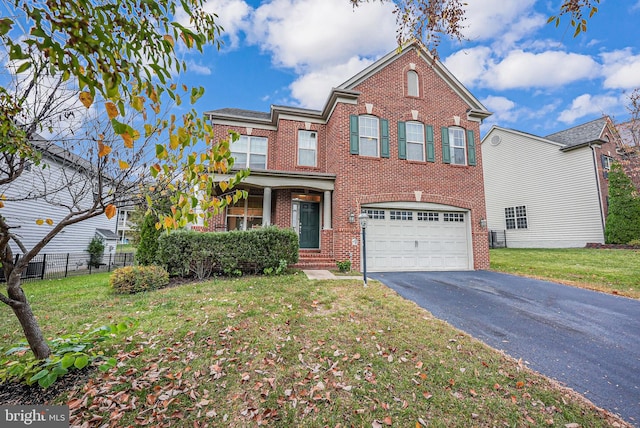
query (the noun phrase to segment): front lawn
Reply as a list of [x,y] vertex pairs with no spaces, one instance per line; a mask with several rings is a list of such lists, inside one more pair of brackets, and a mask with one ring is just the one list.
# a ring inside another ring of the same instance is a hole
[[[119,360],[118,367],[104,374],[94,373],[85,388],[57,398],[57,403],[70,403],[72,425],[107,426],[254,426],[365,427],[572,426],[593,427],[616,426],[612,417],[599,412],[572,392],[563,389],[445,323],[373,280],[366,289],[360,280],[310,281],[301,273],[286,276],[228,279],[181,285],[159,291],[121,297],[110,293],[105,274],[25,284],[25,288],[48,338],[134,317],[140,324],[108,344]],[[0,323],[3,341],[7,346],[21,338],[18,324],[9,309],[4,306]]]
[[635,298],[640,298],[640,251],[636,250],[588,249],[584,248],[566,249],[507,249],[490,249],[491,269],[496,271],[550,280],[591,289],[622,295]]

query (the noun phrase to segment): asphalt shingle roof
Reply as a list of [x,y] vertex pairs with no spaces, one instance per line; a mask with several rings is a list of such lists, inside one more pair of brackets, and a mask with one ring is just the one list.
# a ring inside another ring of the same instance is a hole
[[566,147],[571,147],[600,140],[607,123],[607,119],[603,117],[568,129],[548,135],[543,138],[562,144]]

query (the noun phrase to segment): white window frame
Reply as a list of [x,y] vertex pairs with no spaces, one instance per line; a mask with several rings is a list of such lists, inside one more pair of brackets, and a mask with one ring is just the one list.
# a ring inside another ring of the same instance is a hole
[[369,218],[369,219],[378,220],[385,220],[385,211],[383,210],[371,209],[362,209],[361,212],[367,214]]
[[443,221],[446,222],[464,222],[464,213],[443,213]]
[[[461,165],[467,165],[466,140],[466,133],[463,128],[455,127],[448,128],[449,136],[450,160],[450,164]],[[457,161],[456,154],[462,154],[462,158],[461,162]]]
[[[425,162],[425,129],[423,123],[410,121],[405,123],[406,145],[406,156],[407,160],[420,161]],[[419,150],[413,150],[413,154],[411,148],[417,149],[419,145],[420,158],[414,156]]]
[[[299,166],[317,167],[317,156],[318,138],[317,131],[299,130],[298,133],[298,158],[297,162]],[[313,163],[306,163],[303,159],[302,153],[310,154],[312,152],[313,154]]]
[[505,225],[507,230],[528,229],[528,220],[527,215],[526,206],[517,206],[513,207],[505,207]]
[[611,156],[603,155],[604,156],[604,160],[603,165],[604,170],[608,171],[612,168],[611,167],[615,160]]
[[[227,230],[247,230],[248,220],[249,218],[253,220],[254,226],[262,223],[262,207],[264,203],[263,195],[250,195],[246,198],[242,199],[235,204],[228,207],[226,211],[226,222]],[[249,200],[255,201],[260,200],[260,215],[249,215]],[[240,229],[229,229],[229,218],[237,218],[241,223]],[[242,214],[230,214],[230,211],[235,208],[239,209],[242,208]]]
[[[230,149],[235,160],[234,166],[240,168],[263,169],[267,169],[268,141],[267,137],[256,136],[241,135],[239,139],[231,144]],[[245,155],[245,161],[243,164],[238,162],[238,155]],[[254,160],[259,157],[264,157],[264,166],[262,163],[258,164]],[[264,150],[258,146],[264,141]]]
[[366,115],[362,116],[359,116],[359,154],[362,156],[379,157],[380,127],[379,118],[373,116]]
[[419,97],[419,78],[418,73],[414,70],[410,70],[406,72],[407,84],[407,95],[414,97]]

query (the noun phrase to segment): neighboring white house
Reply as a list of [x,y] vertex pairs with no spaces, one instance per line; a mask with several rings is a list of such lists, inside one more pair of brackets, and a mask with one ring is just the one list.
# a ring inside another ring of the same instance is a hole
[[[34,247],[49,231],[52,227],[45,221],[50,218],[54,226],[69,213],[71,209],[88,206],[93,203],[94,189],[92,181],[89,177],[90,166],[87,161],[56,146],[43,140],[33,142],[43,151],[42,164],[38,166],[30,165],[19,178],[8,184],[0,186],[0,194],[4,195],[4,207],[0,209],[0,213],[12,228],[11,232],[19,238],[28,250]],[[73,224],[65,228],[46,245],[40,254],[64,253],[84,253],[91,240],[96,236],[108,238],[110,245],[105,247],[105,254],[109,252],[111,246],[115,247],[116,218],[109,219],[104,214]],[[10,246],[15,255],[23,253],[12,240]],[[37,220],[45,220],[41,226],[37,224]]]
[[603,243],[607,207],[608,187],[607,172],[616,157],[616,133],[609,118],[605,117],[545,137],[541,137],[515,130],[493,126],[481,142],[488,228],[506,237],[506,247],[537,248],[584,247],[586,243]]

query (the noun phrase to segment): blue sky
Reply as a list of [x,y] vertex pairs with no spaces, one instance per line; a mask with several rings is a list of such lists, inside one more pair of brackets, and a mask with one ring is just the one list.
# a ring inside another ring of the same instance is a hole
[[[600,11],[589,21],[587,33],[575,38],[566,18],[558,28],[545,22],[550,15],[557,13],[560,0],[468,0],[466,28],[467,41],[461,42],[444,39],[439,49],[441,60],[449,69],[494,115],[485,121],[482,129],[484,133],[494,124],[540,135],[546,135],[609,114],[619,123],[629,118],[625,108],[627,93],[640,85],[640,29],[640,0],[601,0]],[[203,55],[189,56],[190,72],[181,78],[183,83],[203,85],[207,92],[196,108],[200,111],[231,107],[267,112],[272,104],[321,109],[330,90],[396,47],[394,6],[376,1],[353,9],[348,0],[209,0],[207,8],[217,14],[225,30],[223,48],[219,51],[209,47]]]

